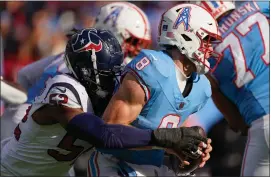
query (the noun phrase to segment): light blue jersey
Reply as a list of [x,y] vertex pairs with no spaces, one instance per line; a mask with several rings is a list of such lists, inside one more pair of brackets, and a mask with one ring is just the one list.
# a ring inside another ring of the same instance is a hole
[[[147,101],[139,116],[132,124],[133,126],[144,129],[171,128],[176,128],[181,126],[183,122],[187,119],[189,115],[201,109],[211,95],[211,90],[209,81],[204,75],[200,76],[196,74],[192,75],[191,77],[192,88],[187,97],[184,97],[179,88],[176,76],[175,64],[169,55],[162,51],[142,50],[141,53],[126,66],[126,71],[133,74],[141,84],[144,89]],[[100,150],[105,153],[110,153],[119,158],[127,162],[143,165],[152,165],[159,166],[163,163],[164,151],[160,150],[134,151],[126,150]]]
[[41,77],[32,87],[28,89],[28,96],[27,103],[32,103],[36,96],[40,95],[41,91],[42,92],[46,85],[47,80],[50,78],[52,78],[58,74],[62,73],[62,70],[66,68],[65,65],[65,63],[63,59],[63,55],[62,53],[58,55],[56,55],[54,60],[49,66],[45,66],[44,72],[42,73]]
[[253,1],[249,2],[244,2],[232,12],[221,20],[219,23],[219,30],[222,34],[223,42],[215,46],[215,50],[224,54],[224,56],[214,73],[219,83],[221,90],[230,100],[236,104],[245,120],[248,125],[253,121],[269,113],[269,10],[269,2],[258,2]]

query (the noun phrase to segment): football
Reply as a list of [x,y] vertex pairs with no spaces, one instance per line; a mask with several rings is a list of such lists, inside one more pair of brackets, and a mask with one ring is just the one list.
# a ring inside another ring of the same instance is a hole
[[[170,157],[171,165],[172,163],[172,168],[175,172],[177,176],[188,176],[197,169],[199,165],[201,162],[201,156],[195,159],[189,157],[183,153],[182,154],[182,155],[185,161],[187,161],[191,164],[189,165],[184,165],[180,164],[182,163],[176,156],[172,155]],[[197,127],[199,132],[202,136],[206,137],[206,134],[203,128],[198,126]]]

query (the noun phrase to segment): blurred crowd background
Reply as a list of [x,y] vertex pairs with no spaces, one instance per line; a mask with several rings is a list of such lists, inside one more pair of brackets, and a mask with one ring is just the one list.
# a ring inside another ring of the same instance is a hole
[[[103,1],[89,1],[91,2],[69,1],[65,2],[61,1],[52,1],[44,2],[40,1],[34,2],[21,2],[15,1],[13,2],[0,2],[1,18],[1,34],[3,39],[4,49],[4,75],[7,80],[16,81],[16,75],[19,69],[24,66],[43,57],[51,55],[57,54],[63,51],[66,44],[66,40],[65,33],[74,27],[78,28],[91,27],[100,8],[100,7],[109,2]],[[144,1],[142,2],[133,2],[138,6],[143,9],[149,18],[153,28],[152,33],[153,43],[153,47],[157,46],[156,39],[158,24],[160,17],[164,10],[173,6],[176,2],[150,2]]]
[[[71,1],[64,2],[55,1],[41,2],[43,1],[31,2],[22,2],[16,1],[14,2],[0,2],[1,22],[1,47],[3,47],[3,54],[1,66],[1,73],[5,79],[16,82],[17,72],[26,65],[44,57],[60,53],[64,50],[66,43],[65,33],[74,27],[78,28],[91,27],[100,8],[108,2],[104,1],[93,1],[89,2]],[[197,175],[202,176],[239,176],[244,148],[246,138],[238,135],[229,129],[224,120],[213,127],[209,133],[209,137],[213,139],[213,151],[211,155],[211,159],[207,164],[205,168],[198,171]],[[150,21],[152,29],[152,40],[153,38],[152,48],[157,47],[156,38],[157,40],[157,28],[162,13],[179,2],[150,2],[146,1],[140,2],[132,2],[141,8],[147,15]]]

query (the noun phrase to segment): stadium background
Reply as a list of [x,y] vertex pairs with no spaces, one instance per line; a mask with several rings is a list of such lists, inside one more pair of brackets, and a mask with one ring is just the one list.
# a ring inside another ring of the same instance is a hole
[[[64,50],[66,40],[65,33],[73,27],[80,28],[87,27],[91,27],[99,10],[99,8],[107,3],[106,1],[100,2],[81,2],[77,1],[59,2],[55,1],[47,2],[19,2],[0,2],[1,22],[1,34],[2,40],[0,44],[3,49],[3,55],[1,63],[1,74],[6,79],[10,81],[16,81],[17,72],[26,65],[44,57],[60,53]],[[203,169],[197,171],[197,175],[204,176],[208,175],[217,176],[239,176],[243,153],[246,138],[238,135],[229,129],[225,121],[221,121],[212,128],[209,132],[209,136],[213,141],[212,145],[214,149],[211,155],[211,159]],[[157,29],[161,14],[167,9],[179,2],[149,2],[145,1],[141,2],[138,1],[133,3],[140,7],[147,15],[150,21],[152,29],[152,48],[157,48]],[[85,174],[83,170],[81,174]]]

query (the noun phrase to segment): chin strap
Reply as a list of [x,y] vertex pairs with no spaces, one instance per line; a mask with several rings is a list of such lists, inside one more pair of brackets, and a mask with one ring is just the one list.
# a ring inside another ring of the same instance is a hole
[[191,76],[188,77],[186,76],[185,75],[179,67],[178,69],[178,67],[175,63],[176,72],[176,76],[178,85],[181,92],[183,93],[186,87],[187,83],[187,82]]
[[[175,64],[175,68],[177,68],[177,69],[181,74],[183,77],[182,79],[187,80],[187,79],[191,77],[191,74],[190,76],[186,76],[182,69],[181,69],[174,63]],[[182,81],[183,81],[184,80],[182,80]]]

